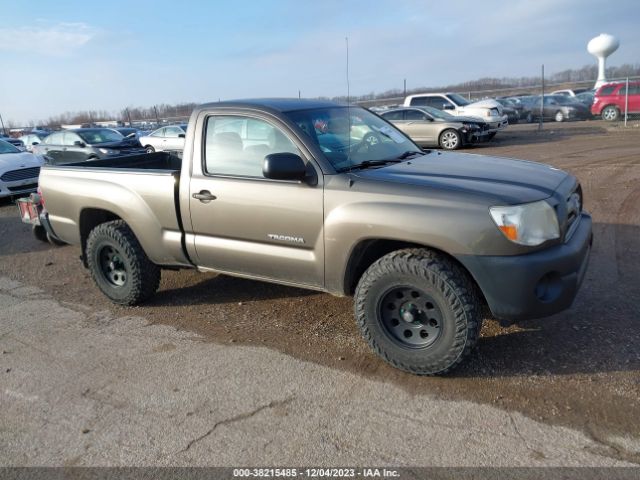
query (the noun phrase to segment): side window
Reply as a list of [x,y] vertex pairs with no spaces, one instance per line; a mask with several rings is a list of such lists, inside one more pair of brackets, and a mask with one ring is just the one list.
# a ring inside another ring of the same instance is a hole
[[166,127],[165,130],[164,136],[168,138],[177,138],[180,134],[184,134],[183,130],[179,127],[173,126],[175,127]]
[[263,178],[262,168],[264,156],[274,153],[283,153],[287,152],[302,155],[294,143],[277,127],[263,120],[248,117],[236,116],[210,116],[207,120],[205,146],[205,173],[213,174],[253,177]]
[[63,145],[68,146],[73,146],[75,141],[80,141],[81,143],[82,139],[76,134],[71,132],[65,132],[64,134],[63,141]]
[[387,112],[386,112],[381,115],[383,118],[389,121],[399,120],[403,120],[403,115],[404,111],[400,110],[395,111]]
[[424,113],[421,112],[417,110],[408,110],[406,111],[405,112],[405,119],[407,120],[420,121],[424,121],[426,117],[425,117]]
[[162,128],[153,132],[150,136],[155,137],[164,137],[166,128]]
[[56,132],[47,137],[46,142],[47,144],[54,145],[62,145],[63,143],[63,136],[64,132]]
[[[640,85],[629,85],[629,90],[628,94],[631,95],[636,95],[640,94]],[[624,94],[624,86],[621,90],[621,94]]]
[[411,99],[410,104],[412,106],[421,106],[430,105],[429,101],[431,97],[415,97]]
[[597,95],[602,96],[612,95],[613,91],[616,89],[617,85],[612,85],[614,86],[610,86],[602,87]]
[[445,99],[441,97],[437,96],[432,96],[434,97],[428,97],[428,101],[425,105],[441,110],[443,110],[445,104],[449,104],[449,102]]

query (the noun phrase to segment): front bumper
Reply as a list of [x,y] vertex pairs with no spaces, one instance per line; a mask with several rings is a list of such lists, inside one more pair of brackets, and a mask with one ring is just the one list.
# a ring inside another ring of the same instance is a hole
[[553,315],[570,307],[584,278],[587,269],[592,243],[592,222],[590,214],[583,212],[578,225],[569,241],[540,251],[524,255],[508,256],[461,256],[457,257],[473,276],[482,291],[491,311],[496,318],[510,322]]
[[7,197],[13,197],[22,196],[36,191],[38,186],[38,177],[34,178],[11,182],[4,182],[0,181],[0,198]]
[[497,132],[507,127],[509,123],[507,115],[503,115],[498,121],[489,121],[488,123],[489,125],[488,132],[491,133]]

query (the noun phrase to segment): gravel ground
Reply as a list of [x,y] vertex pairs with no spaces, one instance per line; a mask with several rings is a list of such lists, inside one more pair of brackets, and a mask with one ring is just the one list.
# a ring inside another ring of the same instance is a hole
[[572,172],[583,184],[586,209],[593,213],[595,241],[591,262],[585,282],[572,308],[555,316],[505,328],[487,319],[477,349],[468,363],[447,378],[423,378],[406,375],[380,362],[360,339],[353,320],[351,299],[224,276],[186,271],[164,272],[159,294],[144,306],[133,308],[116,307],[100,294],[81,265],[77,246],[52,247],[32,239],[29,227],[20,223],[13,205],[0,206],[0,275],[40,288],[67,307],[79,305],[92,311],[106,311],[117,317],[134,316],[196,335],[204,342],[263,347],[309,363],[388,385],[409,395],[429,395],[438,399],[490,405],[504,411],[515,412],[545,424],[560,425],[578,429],[595,442],[603,442],[622,459],[640,462],[640,453],[628,449],[625,442],[640,437],[640,348],[638,322],[640,313],[640,127],[622,128],[597,121],[546,125],[541,133],[532,125],[512,126],[489,144],[473,148],[470,152],[542,161]]

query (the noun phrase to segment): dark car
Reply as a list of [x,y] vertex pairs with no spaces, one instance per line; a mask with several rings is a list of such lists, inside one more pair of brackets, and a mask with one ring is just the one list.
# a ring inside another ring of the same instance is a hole
[[42,155],[50,164],[58,164],[105,158],[117,155],[139,154],[145,152],[136,139],[128,139],[118,132],[108,128],[80,128],[82,129],[67,130],[55,132],[45,138],[43,142],[33,148],[34,153]]
[[0,134],[0,140],[2,140],[8,143],[9,143],[17,148],[21,151],[25,151],[26,150],[25,145],[23,141],[19,139]]
[[538,96],[525,95],[525,96],[508,97],[508,100],[512,102],[517,105],[520,109],[520,118],[526,122],[530,123],[534,121],[532,110],[537,100]]
[[496,98],[495,100],[503,106],[503,113],[507,115],[509,124],[517,124],[522,117],[522,113],[523,107],[508,99],[502,98]]
[[577,94],[574,98],[583,103],[586,107],[590,109],[593,104],[595,96],[595,92],[593,90],[589,90],[589,91],[582,92]]
[[579,101],[571,97],[560,95],[544,95],[544,102],[542,97],[537,97],[532,109],[532,115],[535,120],[539,120],[541,115],[541,105],[542,107],[542,116],[544,120],[552,120],[559,122],[570,120],[583,120],[591,117],[589,109]]

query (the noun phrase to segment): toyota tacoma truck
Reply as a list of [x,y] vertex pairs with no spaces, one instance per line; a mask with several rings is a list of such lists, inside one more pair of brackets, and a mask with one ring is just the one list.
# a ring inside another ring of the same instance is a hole
[[586,272],[592,240],[592,218],[583,209],[582,189],[575,177],[556,168],[537,163],[477,155],[422,150],[393,125],[365,109],[322,101],[291,99],[268,99],[206,104],[195,109],[188,125],[182,158],[163,152],[43,167],[39,178],[40,195],[21,207],[23,220],[39,223],[54,240],[80,246],[83,261],[98,288],[114,302],[127,305],[142,303],[158,290],[162,269],[194,269],[217,272],[322,291],[339,296],[354,296],[355,320],[365,340],[380,357],[397,368],[416,374],[444,374],[463,362],[477,342],[485,312],[505,322],[550,315],[570,307]]

